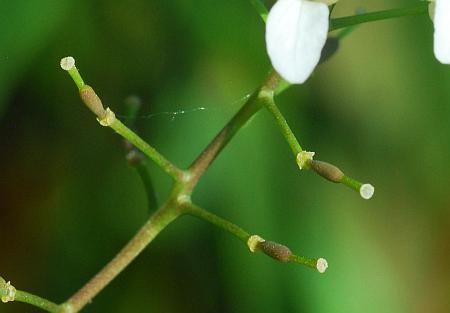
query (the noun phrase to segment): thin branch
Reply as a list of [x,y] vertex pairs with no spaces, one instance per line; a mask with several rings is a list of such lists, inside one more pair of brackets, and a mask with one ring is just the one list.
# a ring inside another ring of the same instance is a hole
[[247,244],[247,241],[250,236],[251,235],[238,226],[231,222],[226,220],[225,219],[214,214],[198,206],[191,204],[185,208],[185,213],[199,218],[204,220],[228,232],[236,237],[243,242]]
[[317,259],[313,259],[306,257],[293,254],[288,247],[272,241],[267,241],[257,235],[250,235],[249,233],[233,223],[202,208],[193,204],[185,206],[185,213],[197,217],[222,229],[233,235],[243,242],[251,252],[256,252],[260,251],[274,259],[281,262],[291,262],[303,265],[317,270],[321,273],[325,272],[328,265],[326,260],[322,258]]
[[410,16],[414,16],[428,13],[428,1],[416,1],[418,2],[408,7],[381,11],[367,13],[351,16],[331,19],[329,31],[331,31],[359,24],[388,19]]
[[105,109],[101,100],[95,92],[92,87],[85,84],[78,70],[75,65],[75,59],[72,57],[66,57],[61,60],[61,66],[63,70],[67,71],[75,83],[79,90],[81,99],[92,112],[97,115],[97,119],[102,126],[109,126],[144,153],[149,158],[155,162],[155,163],[175,180],[178,181],[183,177],[183,172],[174,165],[155,149],[141,138],[134,132],[122,123],[109,108]]
[[266,91],[270,90],[274,91],[278,86],[281,80],[281,79],[277,73],[273,71],[262,86],[262,87],[252,94],[243,106],[218,134],[206,148],[202,152],[192,164],[189,169],[190,175],[189,183],[191,192],[200,178],[206,170],[211,164],[226,145],[233,137],[246,123],[256,112],[258,112],[263,105],[262,100],[259,93],[264,90]]
[[59,305],[52,302],[48,300],[43,298],[24,291],[19,290],[17,290],[16,294],[15,299],[14,301],[26,303],[32,305],[41,309],[49,312],[56,313],[61,311],[61,307]]
[[20,302],[28,304],[49,312],[54,313],[58,313],[62,311],[62,307],[46,299],[41,297],[21,290],[17,290],[10,282],[6,282],[3,278],[0,277],[0,298],[1,302],[5,303],[12,302]]
[[284,136],[290,147],[295,156],[303,150],[301,146],[296,137],[292,131],[285,118],[279,109],[275,102],[273,98],[273,93],[269,93],[265,99],[264,97],[264,102],[265,106],[275,119],[283,136]]
[[346,175],[337,167],[331,164],[319,161],[313,161],[312,158],[315,154],[312,152],[303,151],[301,146],[282,113],[278,108],[273,97],[275,92],[269,92],[261,93],[261,98],[264,104],[276,121],[280,131],[284,136],[292,151],[294,156],[296,157],[297,163],[300,169],[312,170],[326,179],[335,183],[341,183],[360,193],[361,196],[365,199],[369,199],[372,197],[374,190],[373,186],[369,184],[364,184]]
[[183,175],[183,172],[179,169],[161,154],[154,148],[145,141],[134,132],[122,123],[121,121],[115,118],[111,123],[107,125],[117,132],[121,136],[126,139],[153,161],[162,169],[173,178],[177,181],[179,181]]
[[123,249],[97,274],[83,287],[68,300],[64,305],[70,308],[74,312],[78,312],[87,304],[135,259],[144,249],[163,229],[180,215],[180,211],[177,203],[173,201],[166,204],[155,212],[145,225],[139,231]]

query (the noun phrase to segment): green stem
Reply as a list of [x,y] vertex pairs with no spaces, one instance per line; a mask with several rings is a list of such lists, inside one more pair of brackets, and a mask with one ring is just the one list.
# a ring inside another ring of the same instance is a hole
[[[130,165],[130,166],[134,167],[136,171],[140,177],[144,187],[147,199],[147,205],[149,213],[157,208],[157,200],[152,180],[144,161],[144,159],[141,153],[137,151],[138,150],[130,145],[132,145],[128,140],[124,140],[126,149],[128,150],[127,159]],[[126,115],[128,119],[127,127],[131,128],[132,130],[141,107],[141,100],[136,96],[130,96],[125,99],[125,104],[127,111]]]
[[283,115],[275,103],[273,96],[273,92],[271,93],[267,93],[264,98],[264,102],[265,106],[274,117],[279,127],[282,134],[285,138],[291,148],[291,149],[295,156],[303,150],[297,139],[292,131]]
[[85,85],[77,68],[74,66],[67,71],[79,89],[82,99],[85,103],[97,116],[100,124],[111,127],[113,129],[123,137],[139,149],[152,160],[176,181],[182,180],[183,172],[174,165],[156,150],[141,138],[134,132],[122,123],[119,119],[115,117],[113,112],[109,109],[105,110],[101,101],[93,89],[89,86]]
[[244,230],[238,226],[210,212],[202,208],[192,204],[185,208],[185,213],[199,218],[204,220],[210,223],[223,229],[236,237],[242,241],[246,244],[248,239],[250,235]]
[[130,129],[122,123],[119,119],[115,118],[113,122],[108,126],[115,130],[119,134],[126,139],[145,154],[148,157],[152,160],[161,168],[168,174],[177,181],[178,181],[182,178],[183,172],[174,165],[155,149],[146,142]]
[[250,0],[251,3],[254,7],[259,15],[260,15],[264,22],[266,22],[268,14],[269,13],[265,5],[259,0]]
[[180,215],[179,204],[173,201],[167,203],[153,214],[148,221],[122,250],[97,274],[83,287],[63,305],[73,312],[78,312],[87,304],[135,259],[154,238],[168,225]]
[[77,68],[74,66],[72,69],[68,70],[68,73],[71,77],[79,90],[81,90],[84,85],[85,87],[85,84]]
[[61,310],[60,306],[48,300],[21,290],[17,290],[16,292],[15,299],[14,301],[19,302],[26,303],[34,306],[46,311],[54,313],[60,312]]
[[263,105],[263,98],[260,97],[260,91],[265,90],[265,91],[276,90],[279,84],[282,80],[274,70],[268,77],[262,87],[252,94],[243,106],[201,153],[189,168],[190,176],[188,189],[192,191],[199,179],[227,144],[233,137],[246,123],[254,114],[260,110]]
[[410,6],[403,8],[387,10],[380,11],[361,14],[346,17],[336,18],[331,19],[330,24],[329,31],[331,31],[355,25],[365,23],[382,20],[395,18],[399,17],[420,15],[428,12],[428,1],[418,1],[418,2]]
[[[317,270],[317,259],[312,259],[302,256],[291,254],[289,248],[273,242],[268,251],[262,242],[258,242],[254,243],[254,250],[251,249],[252,244],[248,244],[252,237],[262,238],[256,235],[250,236],[250,234],[235,224],[204,209],[193,204],[189,204],[184,209],[184,213],[197,217],[222,229],[233,235],[243,242],[253,253],[260,250],[269,256],[279,261],[285,262],[287,261],[304,265]],[[280,257],[280,250],[276,251],[277,246],[283,248],[283,251],[289,251],[290,255],[287,260]]]
[[345,175],[344,175],[342,179],[341,178],[341,183],[353,189],[358,192],[359,192],[362,185],[362,183],[352,178]]
[[[285,118],[277,106],[273,97],[274,91],[266,91],[264,90],[260,92],[260,98],[262,99],[265,106],[274,117],[278,125],[281,132],[288,143],[295,157],[301,152],[303,151],[302,148],[287,122]],[[362,185],[359,181],[345,175],[344,175],[339,182],[359,192]],[[307,165],[304,169],[310,169]]]
[[148,171],[144,163],[145,162],[141,162],[135,166],[136,171],[139,175],[141,179],[144,186],[146,195],[147,197],[147,201],[148,211],[150,212],[154,210],[157,206],[157,200],[152,180]]
[[26,303],[52,313],[58,313],[62,311],[62,307],[46,299],[30,293],[20,290],[16,290],[8,281],[8,283],[0,276],[0,295],[1,301],[6,303],[11,302],[19,302]]
[[342,40],[353,32],[357,27],[358,26],[350,26],[341,30],[336,36],[336,38],[340,41]]
[[316,269],[317,260],[315,259],[313,259],[302,256],[294,255],[294,254],[290,256],[289,261],[292,262],[304,265],[314,269]]

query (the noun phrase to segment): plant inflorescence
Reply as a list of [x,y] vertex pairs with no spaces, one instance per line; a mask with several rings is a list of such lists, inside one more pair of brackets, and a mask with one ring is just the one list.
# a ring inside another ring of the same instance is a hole
[[[105,107],[93,88],[85,83],[77,68],[73,57],[64,57],[60,63],[61,68],[69,73],[77,87],[82,101],[95,115],[100,125],[111,129],[124,138],[127,144],[127,159],[140,175],[147,194],[148,205],[153,212],[149,219],[121,251],[83,287],[62,304],[57,304],[35,295],[17,289],[9,282],[0,277],[0,300],[5,303],[15,301],[24,302],[50,312],[74,313],[79,311],[86,305],[144,250],[151,241],[168,225],[182,215],[191,215],[206,221],[228,232],[243,242],[250,252],[261,252],[280,262],[292,262],[304,265],[322,273],[326,271],[329,263],[323,258],[311,258],[294,254],[291,249],[279,243],[265,239],[261,236],[245,230],[224,218],[220,217],[192,202],[191,196],[200,179],[218,155],[237,133],[260,109],[265,108],[271,113],[293,154],[293,159],[301,170],[309,170],[334,183],[342,184],[358,192],[363,199],[370,199],[374,193],[374,187],[367,183],[362,183],[347,175],[335,165],[314,159],[315,153],[303,149],[275,101],[275,97],[293,84],[302,83],[307,79],[317,64],[324,61],[335,52],[341,40],[348,35],[355,25],[384,19],[428,13],[428,1],[417,1],[409,7],[336,18],[331,18],[330,13],[337,1],[279,0],[269,12],[260,0],[250,0],[256,10],[267,24],[266,35],[268,53],[274,67],[262,84],[254,91],[241,108],[198,156],[187,169],[179,168],[122,122],[109,107]],[[450,29],[448,13],[443,13],[449,1],[436,0],[435,17],[435,52],[438,59],[444,62],[450,52],[450,31],[445,32],[442,27]],[[174,180],[170,195],[158,208],[153,189],[153,181],[142,162],[146,156]],[[131,98],[127,100],[130,119],[136,116],[140,105],[138,99]],[[328,36],[328,32],[340,30],[335,36]]]

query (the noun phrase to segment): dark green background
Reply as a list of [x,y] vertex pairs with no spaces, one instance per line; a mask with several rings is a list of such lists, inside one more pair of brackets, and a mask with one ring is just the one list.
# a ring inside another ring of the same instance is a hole
[[[450,166],[450,67],[438,64],[432,53],[433,27],[428,15],[362,25],[346,39],[335,57],[318,68],[305,85],[293,87],[276,100],[304,147],[345,170],[350,175],[376,186],[375,198],[365,202],[356,193],[340,185],[331,184],[309,172],[299,172],[289,148],[268,113],[262,110],[235,138],[203,178],[193,199],[200,205],[237,223],[252,233],[284,243],[300,254],[328,259],[330,267],[324,276],[299,265],[278,263],[262,255],[252,255],[237,239],[203,222],[186,216],[168,227],[139,258],[88,306],[85,312],[365,312],[448,312],[450,289]],[[138,175],[126,165],[121,140],[108,129],[100,127],[91,113],[80,103],[74,83],[59,67],[60,57],[73,55],[84,78],[117,114],[124,113],[123,99],[130,94],[139,94],[145,104],[138,123],[141,135],[175,163],[185,168],[242,104],[244,99],[265,77],[270,65],[265,52],[263,23],[247,0],[171,0],[159,1],[19,0],[0,3],[0,274],[19,288],[62,302],[86,282],[124,245],[147,218],[145,196]],[[349,15],[362,6],[369,11],[405,6],[410,1],[340,1],[333,16]],[[170,180],[158,169],[149,163],[160,201],[167,195]],[[25,304],[0,304],[0,312],[38,312]],[[195,111],[174,118],[170,115],[157,113],[182,110]]]

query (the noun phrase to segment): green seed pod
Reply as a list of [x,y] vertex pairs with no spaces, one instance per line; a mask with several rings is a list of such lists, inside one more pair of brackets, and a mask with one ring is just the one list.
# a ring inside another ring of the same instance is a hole
[[267,255],[279,261],[284,262],[288,262],[292,254],[291,250],[287,247],[278,243],[271,241],[265,241],[261,243],[259,243],[258,248],[262,251]]
[[104,119],[106,116],[106,112],[100,99],[92,88],[93,87],[87,86],[89,85],[84,85],[80,90],[80,96],[82,100],[86,105],[99,119],[100,120]]
[[337,183],[340,183],[343,177],[344,177],[344,173],[337,167],[331,164],[325,162],[313,160],[312,159],[309,163],[310,169],[311,169],[321,176],[325,178],[330,181]]

